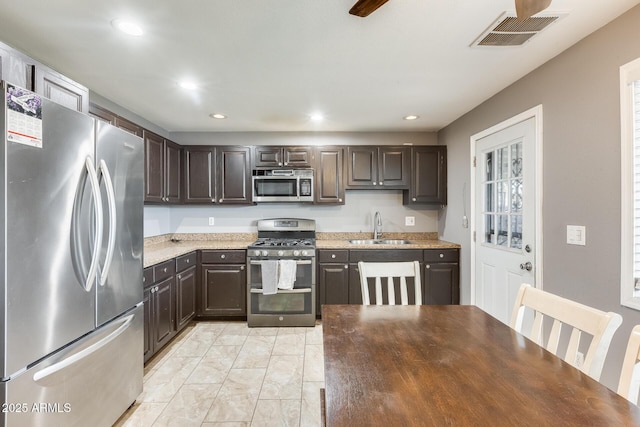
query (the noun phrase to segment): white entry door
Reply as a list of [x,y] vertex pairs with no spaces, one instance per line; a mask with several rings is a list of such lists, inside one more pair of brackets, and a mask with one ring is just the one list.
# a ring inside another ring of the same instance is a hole
[[535,278],[537,245],[541,240],[536,238],[536,117],[532,117],[492,132],[476,140],[475,148],[474,211],[474,234],[475,271],[475,304],[504,323],[509,323],[518,289],[523,282],[535,286]]

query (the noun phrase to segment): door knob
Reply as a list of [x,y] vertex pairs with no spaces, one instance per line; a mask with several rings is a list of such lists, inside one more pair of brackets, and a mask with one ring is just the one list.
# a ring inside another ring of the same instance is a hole
[[527,262],[525,263],[521,263],[520,265],[520,269],[522,270],[531,271],[533,267],[531,262]]

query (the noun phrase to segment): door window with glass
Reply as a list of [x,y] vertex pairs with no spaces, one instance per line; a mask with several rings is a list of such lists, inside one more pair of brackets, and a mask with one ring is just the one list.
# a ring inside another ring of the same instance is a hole
[[517,140],[484,153],[485,179],[483,183],[484,193],[484,209],[482,213],[484,220],[484,243],[506,249],[522,249],[522,210],[523,206],[522,141]]

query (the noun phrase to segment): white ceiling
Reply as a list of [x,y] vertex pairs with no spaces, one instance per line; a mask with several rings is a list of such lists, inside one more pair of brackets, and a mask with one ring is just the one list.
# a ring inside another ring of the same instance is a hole
[[[514,12],[513,0],[392,0],[365,19],[347,14],[355,0],[59,0],[0,0],[0,39],[83,84],[95,92],[169,131],[433,131],[441,128],[638,3],[640,0],[553,0],[547,12],[568,12],[567,16],[551,26],[523,46],[504,48],[471,48],[471,43],[505,11]],[[109,23],[116,17],[138,19],[146,35],[136,38],[116,32]],[[198,89],[186,92],[177,82],[187,78],[197,82]],[[323,123],[310,122],[308,115],[320,111],[327,117]],[[213,120],[209,113],[224,113],[228,119]],[[420,115],[420,120],[406,121],[401,118],[409,114]]]

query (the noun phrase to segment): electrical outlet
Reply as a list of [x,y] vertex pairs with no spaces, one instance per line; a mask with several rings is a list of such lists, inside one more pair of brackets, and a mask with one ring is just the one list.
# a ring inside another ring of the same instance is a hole
[[208,221],[209,226],[214,226],[215,224],[214,217],[210,217],[209,216]]
[[586,226],[571,225],[567,225],[567,244],[578,245],[586,246]]
[[405,226],[415,226],[415,217],[411,216],[406,216],[405,219]]

